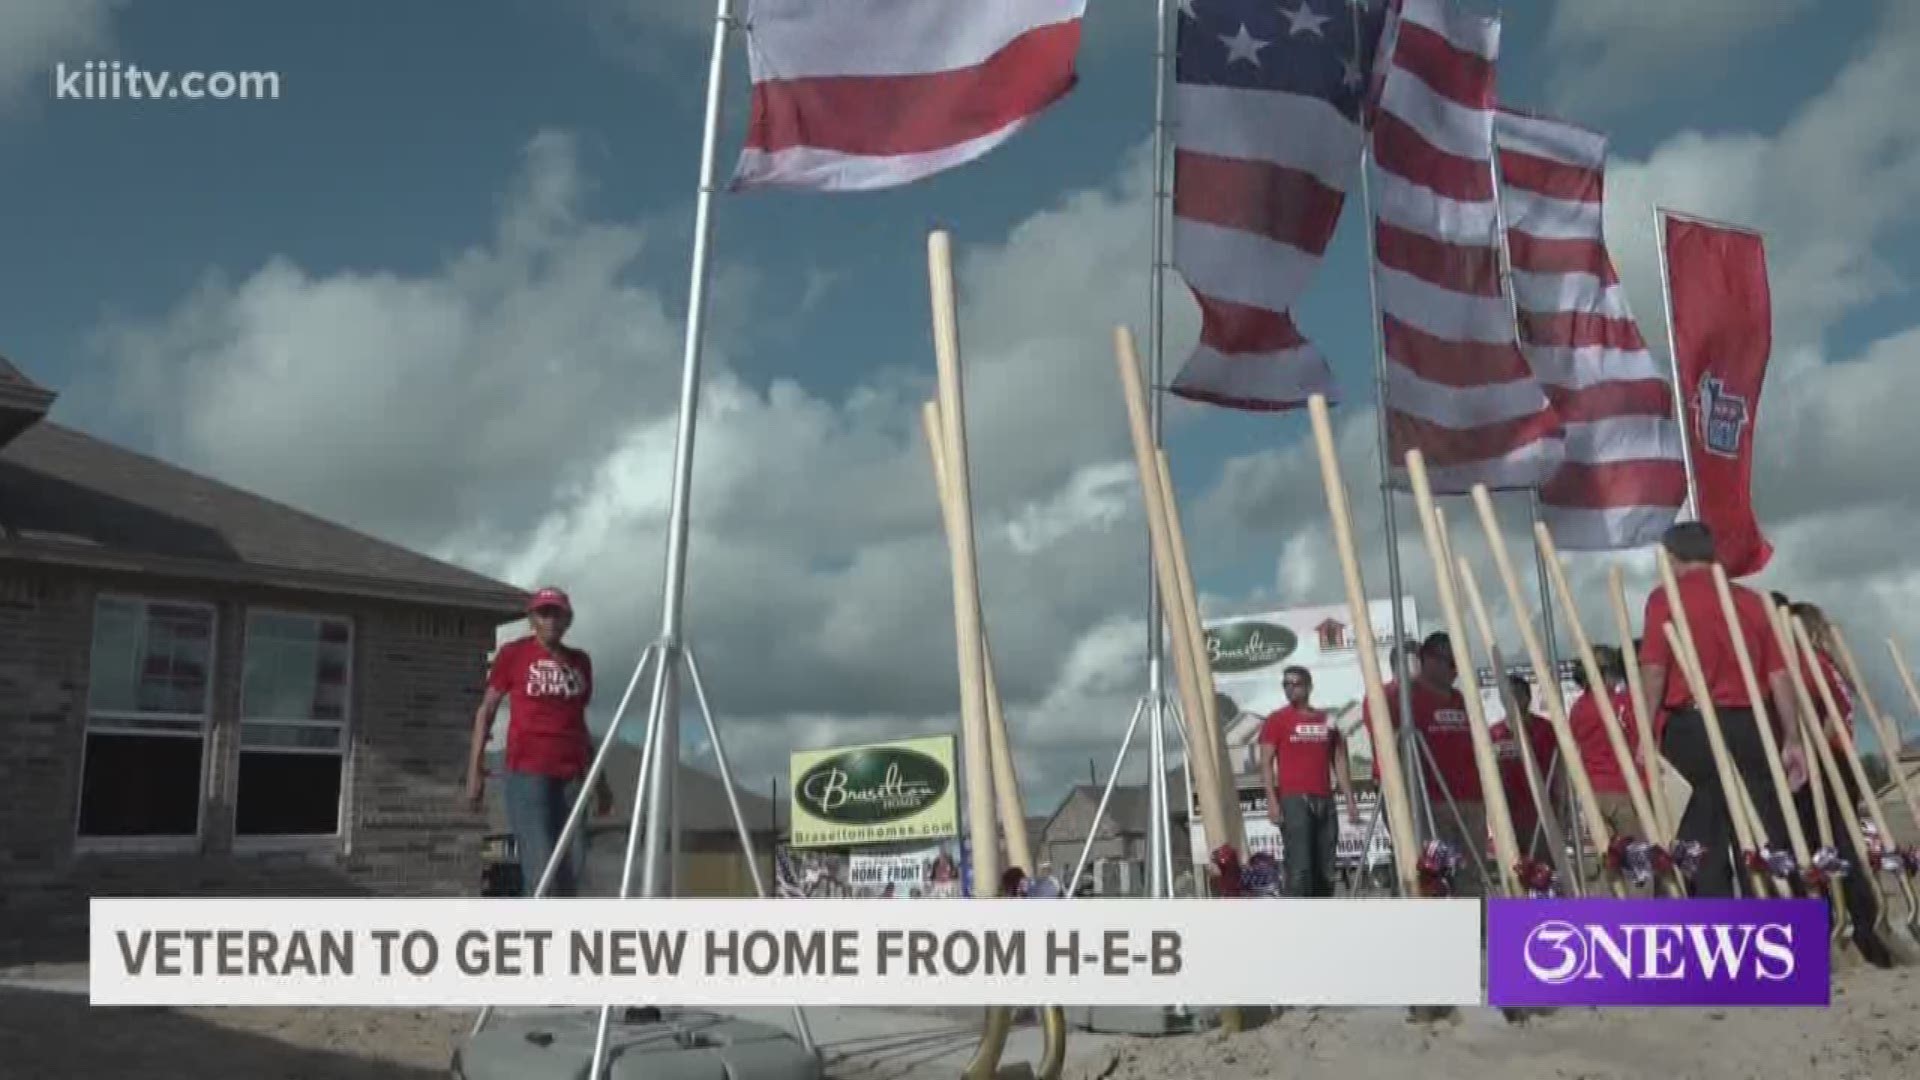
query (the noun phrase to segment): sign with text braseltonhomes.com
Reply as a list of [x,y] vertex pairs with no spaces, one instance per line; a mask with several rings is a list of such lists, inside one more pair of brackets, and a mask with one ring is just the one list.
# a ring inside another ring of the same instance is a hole
[[1829,920],[1824,900],[1615,900],[1495,900],[1488,903],[1488,1004],[1505,1007],[1545,1006],[1799,1006],[1822,1007],[1830,1004]]

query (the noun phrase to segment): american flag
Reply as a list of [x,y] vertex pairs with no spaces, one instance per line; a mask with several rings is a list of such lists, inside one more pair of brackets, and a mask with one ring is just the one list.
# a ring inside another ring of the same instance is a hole
[[735,188],[784,187],[818,191],[856,191],[895,187],[973,161],[1000,145],[1073,87],[1085,0],[749,0],[747,40],[753,88],[749,132],[733,179]]
[[1635,323],[1606,245],[1602,224],[1606,137],[1582,127],[1535,114],[1503,109],[1495,121],[1514,295],[1519,311],[1519,339],[1529,362],[1565,425],[1565,462],[1540,491],[1544,519],[1563,548],[1597,550],[1639,547],[1654,543],[1677,516],[1687,494],[1685,470],[1668,373],[1650,354]]
[[1180,0],[1174,99],[1173,258],[1202,311],[1200,341],[1170,389],[1182,398],[1245,410],[1276,410],[1299,406],[1315,393],[1338,400],[1329,364],[1297,327],[1290,309],[1316,273],[1340,215],[1365,142],[1361,118],[1384,9],[1381,0],[1360,4],[1338,0]]
[[1406,451],[1421,450],[1435,493],[1462,493],[1478,483],[1497,488],[1538,486],[1554,474],[1564,456],[1562,424],[1518,345],[1515,315],[1502,280],[1497,202],[1493,179],[1493,122],[1500,23],[1459,11],[1445,0],[1402,0],[1382,47],[1386,73],[1371,132],[1376,188],[1376,256],[1387,368],[1385,407],[1394,478],[1404,483]]

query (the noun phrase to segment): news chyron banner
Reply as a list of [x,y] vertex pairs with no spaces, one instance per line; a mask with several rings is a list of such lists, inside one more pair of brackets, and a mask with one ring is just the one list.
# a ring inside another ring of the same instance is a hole
[[690,1007],[1085,1005],[1192,1005],[1607,1007],[1825,1006],[1831,1002],[1830,926],[1824,900],[1496,899],[1487,902],[1483,983],[1482,903],[1467,898],[1264,900],[1179,899],[842,901],[814,904],[749,899],[541,900],[336,898],[290,899],[92,899],[89,912],[89,993],[94,1006],[372,1006],[421,1008],[595,1006],[612,1001],[667,1001]]
[[790,757],[790,847],[797,849],[934,841],[958,836],[958,794],[956,789],[955,742],[953,736],[935,736],[830,749],[794,752]]
[[970,1007],[1038,1002],[1062,1005],[1471,1005],[1481,1001],[1480,904],[1470,899],[1216,901],[1212,900],[854,899],[802,905],[779,899],[570,899],[562,903],[514,899],[169,899],[92,899],[90,906],[90,1001],[95,1006],[371,1006],[444,1008],[600,1005],[612,1001],[656,1001],[697,1008],[808,1006]]

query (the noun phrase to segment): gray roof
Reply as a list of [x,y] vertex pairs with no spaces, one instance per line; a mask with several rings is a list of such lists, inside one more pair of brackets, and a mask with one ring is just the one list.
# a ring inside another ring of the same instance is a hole
[[[1109,800],[1105,819],[1121,834],[1143,834],[1148,832],[1150,800],[1149,786],[1144,782],[1138,784],[1116,785]],[[1183,819],[1183,801],[1187,795],[1181,770],[1177,767],[1168,771],[1166,780],[1170,818]],[[1076,799],[1085,798],[1097,807],[1104,789],[1104,785],[1076,785],[1064,797],[1055,812],[1046,819],[1047,824]]]
[[50,407],[56,395],[35,383],[10,363],[4,356],[0,356],[0,446],[4,446],[9,440],[38,421]]
[[[509,618],[520,614],[527,596],[525,591],[43,419],[0,445],[0,559],[16,559],[269,585],[315,592],[356,595],[474,610]],[[0,361],[0,379],[19,373]]]

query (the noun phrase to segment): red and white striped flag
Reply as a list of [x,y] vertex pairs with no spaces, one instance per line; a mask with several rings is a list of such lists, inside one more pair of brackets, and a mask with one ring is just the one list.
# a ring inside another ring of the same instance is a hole
[[1537,486],[1554,474],[1563,456],[1562,424],[1518,346],[1514,314],[1502,283],[1497,202],[1493,179],[1493,120],[1500,23],[1458,11],[1446,0],[1405,0],[1383,49],[1386,73],[1371,134],[1376,188],[1376,254],[1387,366],[1385,407],[1394,479],[1405,483],[1404,454],[1412,448],[1423,452],[1435,493],[1462,493],[1478,482],[1493,488]]
[[1362,117],[1385,5],[1378,0],[1357,7],[1346,0],[1298,0],[1291,9],[1268,0],[1195,0],[1181,5],[1176,55],[1173,232],[1174,261],[1201,310],[1200,340],[1170,390],[1190,400],[1255,412],[1302,406],[1315,393],[1338,399],[1330,365],[1297,326],[1291,308],[1317,273],[1359,167],[1364,140]]
[[1085,0],[750,0],[747,37],[753,90],[748,136],[736,168],[734,188],[783,187],[817,191],[864,191],[899,186],[977,159],[995,148],[1074,86]]
[[1509,252],[1522,348],[1565,426],[1565,462],[1540,491],[1543,515],[1561,547],[1593,551],[1651,545],[1675,519],[1687,495],[1685,466],[1667,371],[1651,355],[1634,320],[1606,246],[1602,224],[1606,137],[1566,122],[1504,109],[1495,120]]

